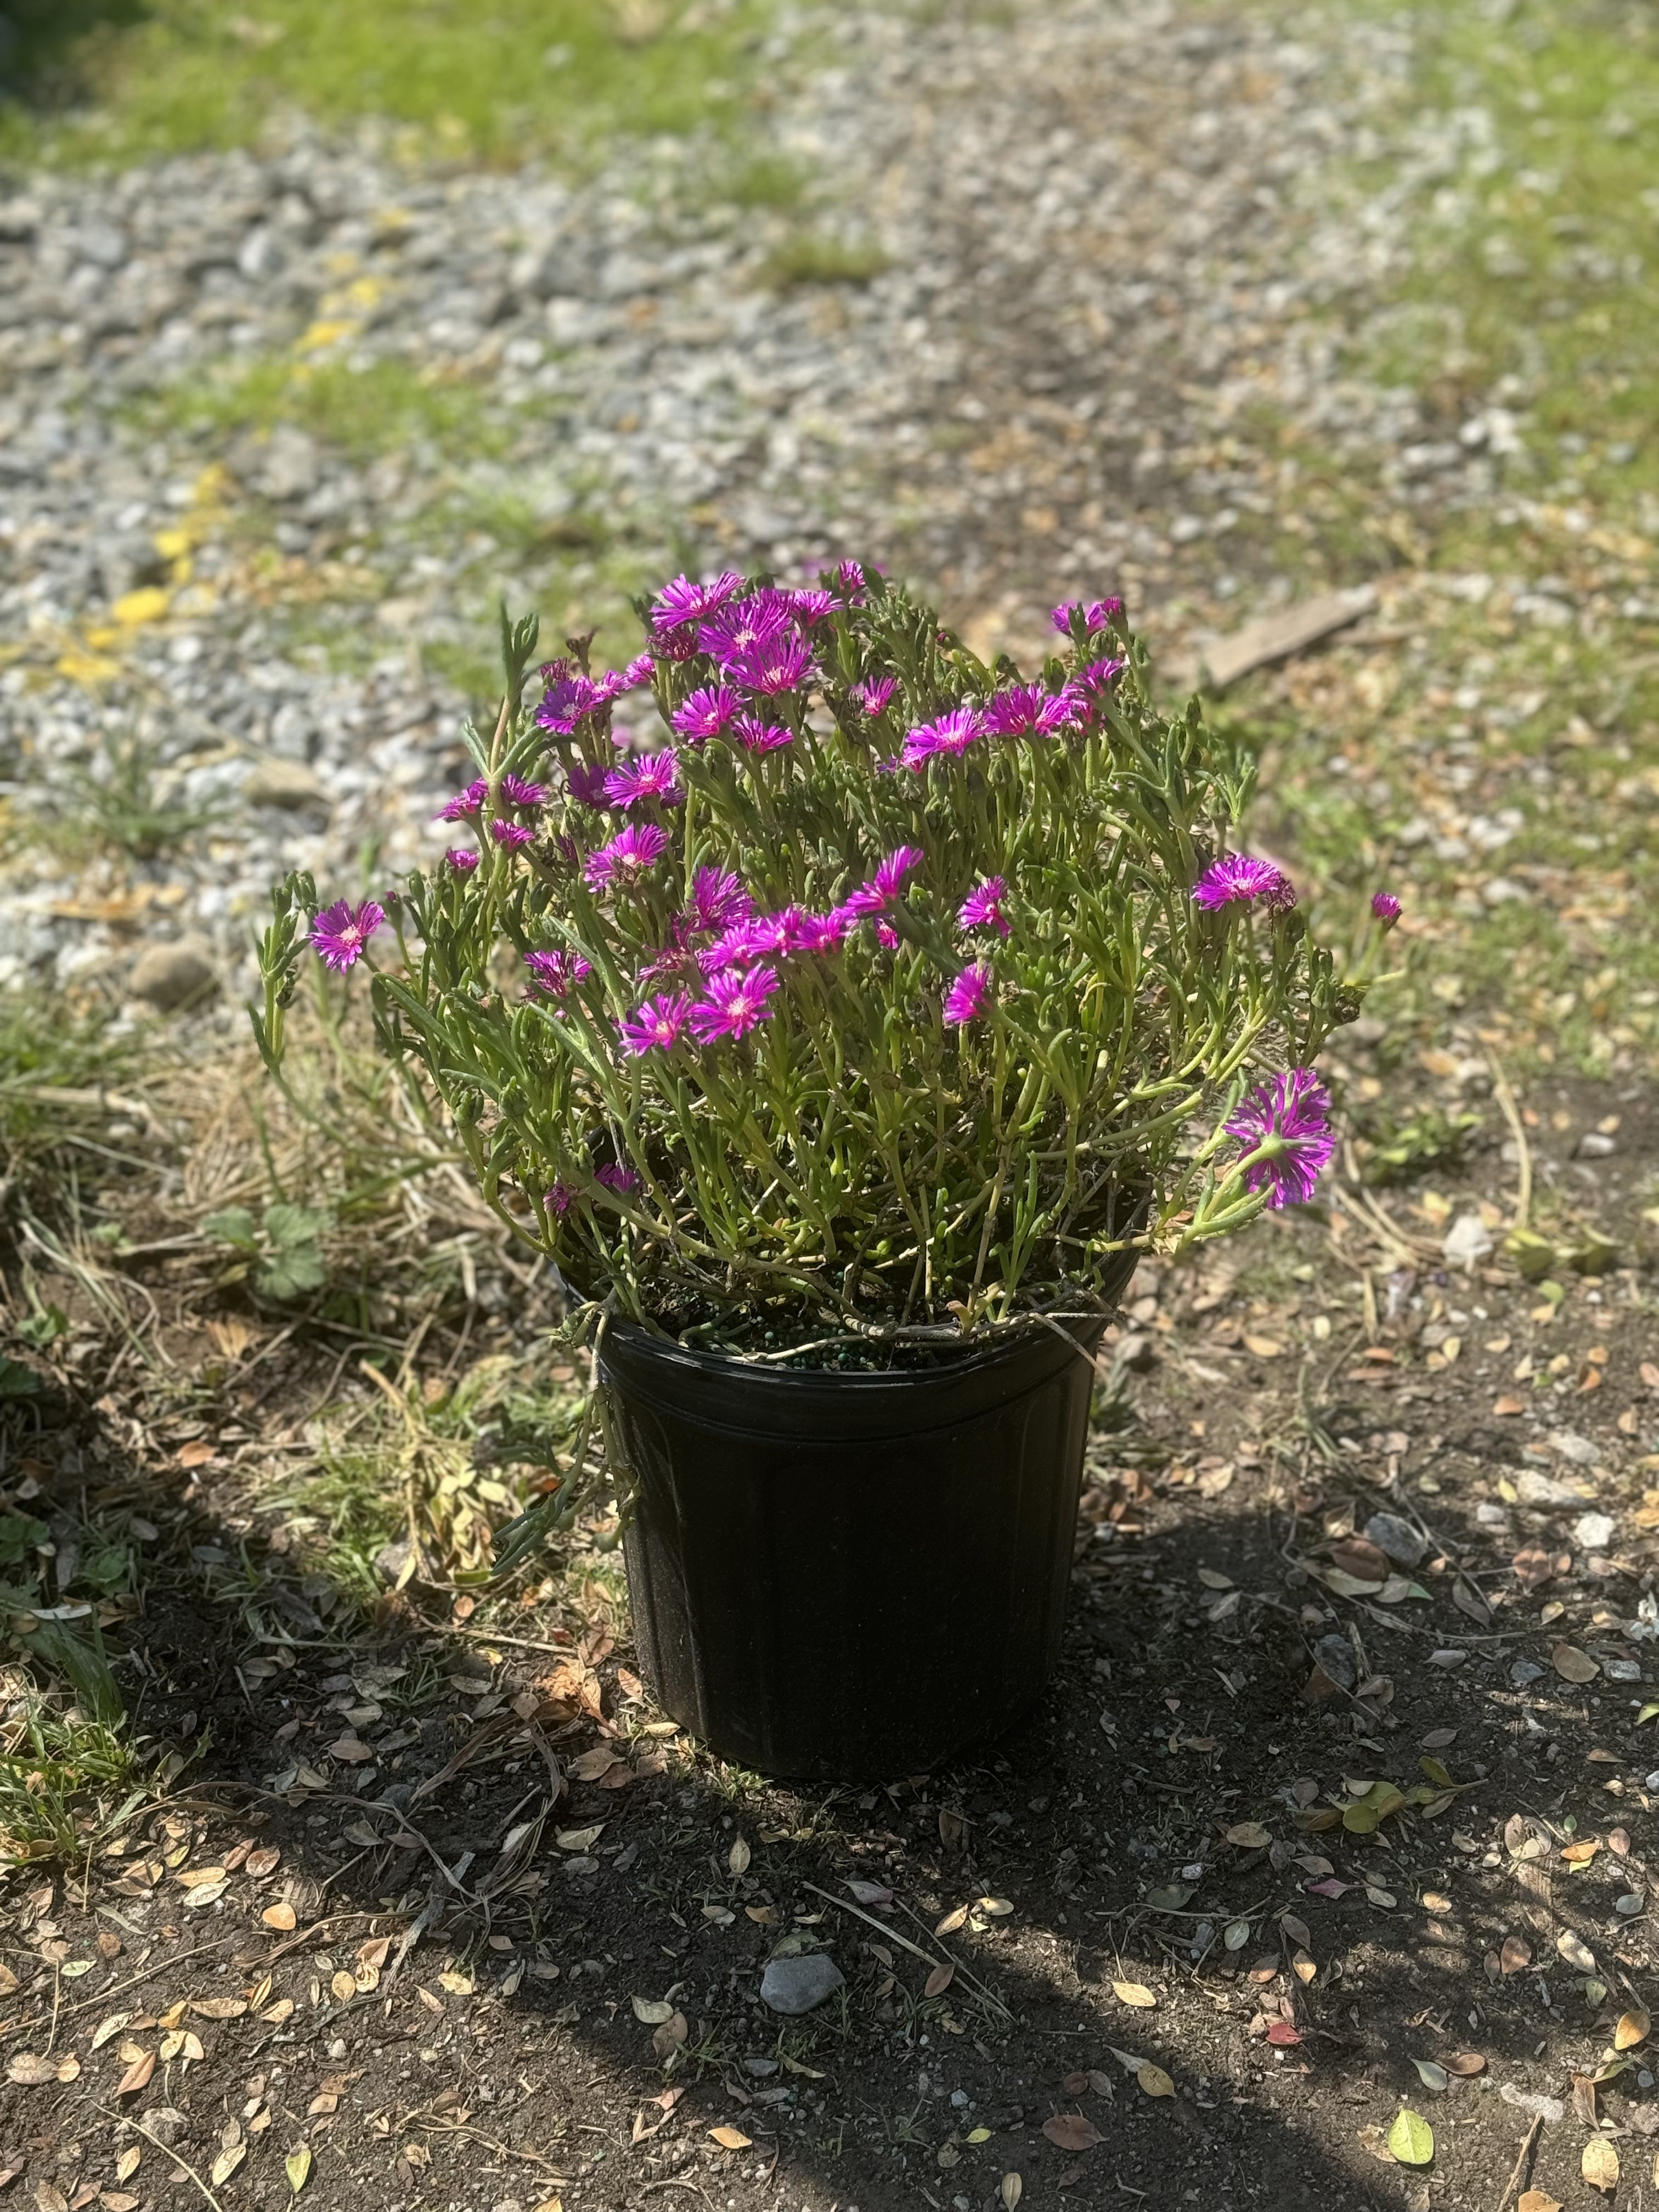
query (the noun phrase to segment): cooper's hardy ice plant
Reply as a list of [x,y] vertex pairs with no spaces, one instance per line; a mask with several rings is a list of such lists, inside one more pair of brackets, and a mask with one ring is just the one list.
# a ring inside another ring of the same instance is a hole
[[308,946],[334,971],[368,966],[379,1039],[429,1105],[441,1101],[490,1206],[554,1262],[580,1306],[736,1352],[862,1363],[1097,1309],[1104,1271],[1127,1245],[1167,1251],[1239,1228],[1263,1208],[1306,1198],[1332,1147],[1326,1095],[1307,1065],[1364,989],[1314,944],[1282,872],[1227,848],[1249,796],[1251,765],[1188,709],[1162,716],[1116,599],[1056,608],[1057,648],[1035,677],[977,659],[909,593],[848,561],[810,589],[678,578],[641,610],[647,648],[618,673],[594,674],[585,638],[543,668],[540,697],[525,698],[536,625],[503,632],[507,689],[493,737],[466,732],[478,774],[442,811],[455,842],[381,904],[318,906],[308,879],[291,877],[276,895],[256,1030],[272,1068],[282,1060],[283,1014]]

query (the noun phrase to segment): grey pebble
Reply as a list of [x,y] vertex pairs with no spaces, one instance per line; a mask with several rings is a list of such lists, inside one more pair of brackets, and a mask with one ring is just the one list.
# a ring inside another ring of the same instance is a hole
[[1352,1648],[1346,1636],[1331,1632],[1321,1638],[1313,1645],[1313,1655],[1321,1669],[1340,1691],[1352,1691],[1358,1680]]
[[299,760],[277,757],[257,763],[244,780],[241,791],[245,802],[251,806],[268,806],[290,811],[329,805],[326,792],[314,770]]
[[132,994],[163,1012],[173,1012],[204,997],[215,983],[216,973],[211,946],[204,939],[194,936],[148,947],[136,960],[128,982]]
[[1364,1524],[1364,1534],[1394,1561],[1406,1568],[1414,1568],[1421,1562],[1427,1547],[1425,1540],[1411,1525],[1396,1515],[1381,1511],[1372,1515]]
[[790,2016],[801,2015],[812,2010],[844,1985],[844,1978],[833,1959],[826,1953],[820,1952],[770,1960],[763,1971],[760,1989],[761,2000],[774,2012]]

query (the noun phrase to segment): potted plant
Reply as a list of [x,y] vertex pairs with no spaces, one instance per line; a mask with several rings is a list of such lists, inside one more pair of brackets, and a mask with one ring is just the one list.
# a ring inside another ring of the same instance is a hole
[[587,638],[572,639],[531,696],[536,624],[502,625],[507,687],[493,733],[466,732],[477,775],[442,811],[455,842],[384,902],[319,904],[306,878],[277,890],[255,1027],[268,1066],[281,1066],[284,1011],[308,947],[334,972],[368,967],[377,1036],[426,1106],[447,1116],[491,1208],[557,1269],[592,1376],[584,1414],[546,1495],[503,1534],[507,1565],[616,1482],[640,1655],[664,1707],[724,1755],[761,1771],[832,1778],[916,1771],[1006,1727],[1040,1690],[1058,1652],[1097,1345],[1141,1251],[1170,1254],[1308,1195],[1334,1144],[1314,1056],[1364,990],[1315,945],[1281,870],[1228,848],[1249,793],[1252,764],[1189,708],[1161,715],[1116,599],[1056,608],[1054,650],[1029,678],[1004,655],[986,665],[908,591],[848,561],[803,590],[726,574],[640,601],[647,649],[617,672],[595,673]]

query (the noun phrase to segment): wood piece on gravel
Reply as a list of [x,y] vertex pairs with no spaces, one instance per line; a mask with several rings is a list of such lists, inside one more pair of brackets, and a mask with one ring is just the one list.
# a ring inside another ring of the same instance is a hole
[[1357,621],[1376,606],[1375,587],[1365,585],[1320,595],[1249,623],[1238,630],[1171,660],[1167,673],[1171,687],[1182,690],[1194,687],[1212,691],[1223,690],[1246,674],[1300,653]]

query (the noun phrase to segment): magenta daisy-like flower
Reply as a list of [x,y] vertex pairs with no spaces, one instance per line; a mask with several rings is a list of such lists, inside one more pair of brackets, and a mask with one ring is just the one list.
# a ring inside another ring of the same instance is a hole
[[756,955],[783,956],[805,948],[811,917],[799,906],[791,906],[776,913],[756,917],[749,925],[751,943]]
[[851,688],[850,696],[860,705],[866,715],[872,720],[882,713],[897,689],[897,679],[892,676],[868,680]]
[[466,848],[449,848],[444,855],[446,864],[459,873],[468,873],[478,866],[481,856],[477,851]]
[[467,819],[478,813],[488,798],[489,787],[488,779],[479,778],[446,802],[434,819],[453,822]]
[[669,746],[653,754],[645,755],[627,762],[605,776],[605,797],[617,807],[625,811],[641,800],[654,799],[666,805],[678,805],[685,796],[678,781],[678,756],[674,749]]
[[631,1198],[642,1189],[641,1179],[634,1170],[615,1164],[608,1164],[595,1170],[594,1179],[597,1183],[622,1198]]
[[839,908],[824,915],[806,914],[802,917],[799,932],[799,946],[801,950],[817,954],[825,954],[840,949],[851,926],[851,919]]
[[506,803],[519,808],[539,807],[546,801],[547,791],[542,785],[526,780],[513,772],[502,776],[500,787],[501,799]]
[[913,727],[907,734],[901,756],[902,766],[919,771],[929,759],[939,755],[961,756],[984,733],[976,709],[965,706],[950,711],[929,723]]
[[745,750],[754,753],[763,754],[779,750],[793,743],[793,732],[787,726],[766,722],[762,717],[744,713],[735,717],[731,726],[731,737]]
[[571,989],[586,979],[592,972],[590,964],[583,957],[562,951],[532,951],[525,956],[525,963],[530,972],[532,990],[555,1000],[562,1000]]
[[672,715],[672,729],[695,745],[722,734],[738,711],[739,702],[737,694],[725,684],[702,687],[692,691]]
[[921,848],[904,844],[896,848],[880,862],[871,883],[884,902],[896,898],[902,890],[907,878],[923,864],[926,856]]
[[572,763],[566,770],[567,788],[572,799],[580,804],[598,811],[604,811],[607,805],[606,790],[607,772],[602,766],[592,766],[580,761]]
[[362,956],[369,940],[386,918],[382,906],[369,899],[355,907],[343,898],[316,915],[308,941],[329,969],[340,974],[351,969]]
[[548,1210],[556,1217],[563,1217],[580,1194],[575,1187],[559,1179],[544,1194],[544,1203]]
[[1246,1158],[1243,1180],[1252,1193],[1267,1188],[1272,1211],[1311,1200],[1318,1175],[1334,1155],[1336,1139],[1329,1124],[1329,1095],[1313,1070],[1300,1067],[1275,1076],[1248,1094],[1224,1129],[1239,1142]]
[[1402,910],[1402,903],[1397,896],[1386,891],[1379,890],[1373,895],[1370,903],[1372,913],[1385,930],[1391,927],[1400,919]]
[[1091,635],[1103,629],[1123,611],[1121,598],[1109,597],[1090,603],[1080,601],[1063,604],[1053,608],[1050,619],[1054,628],[1063,635],[1070,634],[1073,616],[1081,613],[1085,629]]
[[1016,684],[994,696],[983,709],[981,721],[985,734],[994,737],[1011,737],[1029,734],[1048,734],[1076,723],[1082,702],[1068,688],[1057,694],[1046,693],[1037,684]]
[[630,1018],[620,1024],[620,1032],[626,1052],[638,1057],[653,1049],[671,1050],[679,1039],[690,1016],[693,1003],[690,996],[682,993],[665,993],[643,1004]]
[[700,868],[695,874],[684,920],[685,927],[695,933],[714,932],[750,919],[755,909],[752,896],[736,873],[711,866]]
[[606,845],[589,854],[584,864],[584,875],[590,889],[598,891],[614,885],[629,885],[635,883],[664,856],[669,844],[666,833],[656,824],[629,825]]
[[787,634],[792,627],[792,611],[788,594],[769,587],[739,599],[725,600],[701,622],[697,635],[697,647],[725,667],[735,659]]
[[878,942],[882,948],[888,951],[895,951],[898,949],[901,940],[897,931],[885,920],[877,921],[876,933]]
[[1114,684],[1127,666],[1127,659],[1119,655],[1094,660],[1079,671],[1074,682],[1093,697]]
[[814,588],[796,589],[790,595],[791,609],[796,619],[809,624],[825,619],[836,611],[841,603],[827,590]]
[[777,970],[764,963],[742,971],[729,970],[709,979],[707,998],[692,1007],[690,1020],[699,1041],[708,1044],[723,1038],[744,1036],[772,1014],[771,999],[779,988]]
[[489,835],[495,843],[509,850],[520,848],[534,842],[535,831],[530,826],[498,818],[490,823]]
[[605,702],[604,694],[593,682],[579,673],[561,673],[550,683],[535,713],[536,724],[557,734],[574,735],[578,721]]
[[629,662],[622,672],[622,688],[628,690],[639,688],[650,682],[654,676],[656,665],[653,655],[647,652],[639,654]]
[[689,625],[703,622],[735,593],[741,591],[744,579],[734,572],[725,572],[709,583],[694,583],[683,574],[663,586],[648,615],[649,623],[660,641],[686,629]]
[[984,1017],[991,1002],[993,979],[989,966],[981,962],[967,968],[956,977],[944,1002],[943,1017],[945,1023],[963,1027]]
[[1294,889],[1281,870],[1268,861],[1243,854],[1227,854],[1208,866],[1192,891],[1193,901],[1206,910],[1215,910],[1231,903],[1249,903],[1261,898],[1273,912],[1286,911],[1297,902]]
[[699,966],[707,975],[714,975],[736,967],[745,967],[757,957],[760,948],[757,941],[757,921],[748,917],[726,928],[710,945],[697,953]]
[[1009,936],[1011,927],[1004,908],[1009,893],[1006,879],[999,875],[984,879],[970,892],[958,910],[957,921],[965,931],[990,926],[1005,939]]
[[837,583],[844,597],[849,599],[861,596],[867,587],[864,566],[855,560],[847,559],[839,563],[836,572]]
[[725,663],[726,672],[735,682],[754,693],[770,697],[796,690],[813,671],[812,651],[805,641],[792,631],[764,638],[744,651],[732,653]]

